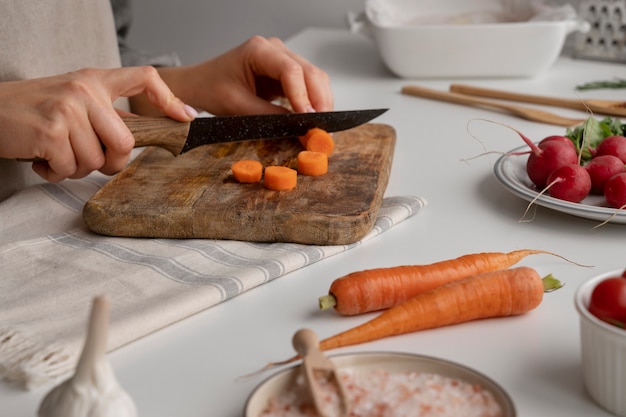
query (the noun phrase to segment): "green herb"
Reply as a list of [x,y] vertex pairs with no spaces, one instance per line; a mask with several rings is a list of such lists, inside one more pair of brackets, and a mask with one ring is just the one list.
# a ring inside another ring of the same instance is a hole
[[575,127],[567,129],[565,136],[574,142],[583,162],[590,160],[593,156],[593,152],[597,147],[601,141],[607,137],[615,135],[619,135],[623,136],[625,132],[624,129],[626,126],[622,124],[620,120],[609,117],[600,120],[590,117],[583,123]]
[[626,88],[626,79],[616,79],[611,81],[598,81],[586,83],[576,86],[575,89],[580,91],[584,90],[601,89],[615,89]]

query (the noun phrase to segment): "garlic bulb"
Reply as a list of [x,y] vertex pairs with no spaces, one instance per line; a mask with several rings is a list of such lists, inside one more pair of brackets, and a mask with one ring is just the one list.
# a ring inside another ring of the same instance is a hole
[[105,297],[96,297],[93,302],[87,336],[74,376],[70,378],[51,390],[42,400],[38,413],[38,417],[136,417],[137,413],[135,405],[132,399],[119,385],[106,358],[106,350],[108,330],[109,302]]

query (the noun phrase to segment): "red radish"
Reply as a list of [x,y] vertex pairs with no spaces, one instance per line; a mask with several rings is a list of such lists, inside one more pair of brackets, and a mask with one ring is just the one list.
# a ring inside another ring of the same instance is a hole
[[558,140],[551,140],[539,145],[528,143],[532,150],[528,158],[526,165],[526,171],[531,181],[540,189],[545,188],[548,183],[548,178],[554,170],[562,166],[574,164],[578,164],[578,156],[574,147]]
[[553,135],[545,138],[541,140],[538,144],[540,146],[545,143],[552,141],[562,142],[563,143],[567,145],[572,147],[575,151],[576,149],[574,143],[572,140],[564,136],[557,135]]
[[576,163],[562,166],[554,170],[548,177],[548,192],[552,197],[567,201],[578,203],[584,199],[589,193],[591,189],[591,179],[587,170]]
[[606,181],[604,191],[604,195],[607,202],[611,207],[616,208],[623,208],[626,204],[626,172],[622,172],[613,176]]
[[592,186],[591,191],[596,194],[603,194],[605,182],[614,175],[625,171],[625,164],[616,156],[606,154],[608,155],[600,155],[595,157],[588,162],[585,167],[591,178]]
[[596,156],[603,155],[612,155],[616,156],[622,160],[626,165],[626,137],[617,135],[613,135],[615,136],[610,136],[602,140],[598,145],[596,151]]

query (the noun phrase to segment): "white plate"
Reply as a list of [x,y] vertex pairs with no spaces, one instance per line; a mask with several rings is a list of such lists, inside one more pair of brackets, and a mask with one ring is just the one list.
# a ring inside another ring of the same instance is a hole
[[[411,371],[433,373],[452,378],[457,378],[469,383],[478,384],[492,393],[495,399],[502,407],[503,417],[513,417],[517,415],[514,405],[510,397],[504,389],[494,381],[485,375],[470,368],[450,361],[427,356],[408,353],[388,352],[360,352],[360,353],[329,355],[338,369],[347,368],[353,368],[361,370],[371,370],[380,369],[398,373]],[[245,404],[244,417],[257,417],[267,405],[269,398],[286,390],[293,384],[300,368],[296,365],[278,372],[261,383],[252,393]]]
[[[498,181],[514,194],[529,202],[534,200],[535,204],[575,216],[603,222],[607,220],[612,223],[626,224],[626,211],[608,207],[604,197],[599,195],[591,195],[587,197],[580,203],[574,203],[554,198],[544,193],[537,198],[539,194],[538,190],[530,180],[526,172],[526,163],[527,157],[523,155],[504,155],[497,160],[494,169],[494,173]],[[525,145],[510,151],[510,153],[522,151],[529,148]]]

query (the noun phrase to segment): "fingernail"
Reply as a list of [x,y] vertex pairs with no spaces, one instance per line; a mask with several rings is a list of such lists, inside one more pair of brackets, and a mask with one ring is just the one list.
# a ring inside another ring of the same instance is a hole
[[196,109],[191,106],[185,104],[184,108],[187,115],[193,118],[196,118],[198,115],[198,111],[197,113]]
[[309,106],[308,108],[307,106],[306,112],[309,113],[313,113],[317,111],[311,106]]

